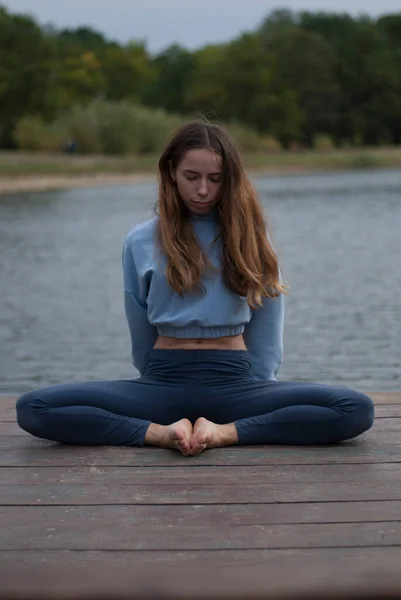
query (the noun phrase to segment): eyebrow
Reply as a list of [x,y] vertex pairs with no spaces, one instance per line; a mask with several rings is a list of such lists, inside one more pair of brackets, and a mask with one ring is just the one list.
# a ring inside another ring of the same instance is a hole
[[[188,169],[184,169],[185,174],[186,173],[189,173],[199,175],[200,173],[194,170]],[[217,172],[209,173],[208,174],[209,176],[220,175],[222,174],[222,171]]]

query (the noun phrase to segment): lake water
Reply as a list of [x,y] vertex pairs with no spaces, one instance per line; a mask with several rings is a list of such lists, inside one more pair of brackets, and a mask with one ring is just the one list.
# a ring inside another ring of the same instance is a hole
[[[401,389],[401,170],[256,178],[255,182],[269,220],[273,239],[281,260],[284,276],[291,289],[286,299],[285,352],[279,379],[338,383],[369,391]],[[122,302],[121,251],[124,235],[130,227],[152,215],[152,206],[156,196],[156,184],[150,183],[132,186],[0,196],[0,263],[1,285],[0,316],[0,393],[18,393],[37,387],[61,382],[136,377],[137,373],[131,364],[129,337]]]

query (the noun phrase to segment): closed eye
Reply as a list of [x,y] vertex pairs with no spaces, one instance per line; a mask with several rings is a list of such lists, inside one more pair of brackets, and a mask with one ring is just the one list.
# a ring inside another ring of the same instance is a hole
[[[185,178],[190,181],[194,181],[199,178],[199,173],[194,172],[190,171],[185,171],[184,174]],[[220,183],[222,178],[222,177],[221,173],[210,174],[209,177],[210,181],[214,183]]]

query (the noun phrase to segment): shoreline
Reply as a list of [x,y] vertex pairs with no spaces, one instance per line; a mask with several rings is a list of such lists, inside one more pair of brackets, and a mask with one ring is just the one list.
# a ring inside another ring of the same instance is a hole
[[[68,175],[23,175],[0,177],[0,195],[24,192],[40,192],[56,190],[61,190],[115,186],[133,185],[143,183],[156,182],[156,173],[144,171],[130,174],[123,173]],[[247,168],[249,176],[268,176],[293,175],[341,172],[348,170],[340,167],[304,166],[279,166]],[[367,171],[379,171],[399,167],[387,165],[382,165],[363,169]]]
[[[130,174],[122,173],[67,175],[23,175],[0,177],[0,195],[22,192],[39,192],[43,191],[77,189],[83,188],[134,185],[140,183],[156,182],[156,173],[144,171]],[[249,168],[247,171],[249,175],[258,176],[269,175],[274,176],[286,174],[293,175],[308,173],[317,173],[342,169],[324,169],[320,167],[298,167],[284,166],[278,167]]]
[[129,185],[133,185],[139,183],[144,183],[155,180],[155,176],[150,173],[143,172],[134,174],[108,174],[100,175],[96,174],[80,175],[44,175],[28,176],[0,177],[0,195],[22,192],[36,192],[56,190],[61,190],[108,186]]

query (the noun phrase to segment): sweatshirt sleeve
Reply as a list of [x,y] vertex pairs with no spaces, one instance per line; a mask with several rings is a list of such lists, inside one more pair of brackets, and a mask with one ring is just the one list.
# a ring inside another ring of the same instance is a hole
[[265,298],[263,306],[257,309],[251,309],[252,314],[250,322],[245,326],[244,339],[246,345],[251,359],[251,370],[256,379],[261,380],[275,380],[283,359],[283,340],[284,318],[284,298],[282,293],[275,299]]
[[128,243],[126,238],[123,249],[122,259],[124,292],[124,298],[125,312],[130,332],[133,364],[142,376],[145,371],[149,356],[157,337],[157,329],[149,323],[147,313],[147,288],[145,278],[139,278],[132,250],[132,246]]

